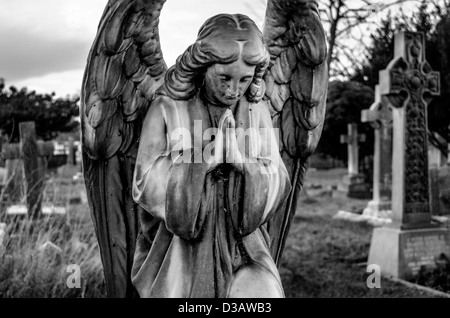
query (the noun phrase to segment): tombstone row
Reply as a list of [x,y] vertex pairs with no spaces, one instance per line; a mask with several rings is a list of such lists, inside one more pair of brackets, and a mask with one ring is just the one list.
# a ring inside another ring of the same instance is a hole
[[56,142],[45,142],[36,140],[35,122],[23,122],[19,124],[20,139],[20,143],[16,144],[2,144],[1,157],[5,162],[6,172],[2,187],[1,196],[1,204],[6,207],[6,214],[27,214],[33,218],[39,217],[41,213],[48,213],[49,207],[48,201],[44,207],[42,207],[43,198],[49,198],[49,191],[45,191],[47,166],[50,158],[63,152],[67,157],[67,163],[69,168],[71,175],[80,170],[75,167],[76,162],[75,157],[74,144],[73,140],[69,140],[68,145],[58,148]]

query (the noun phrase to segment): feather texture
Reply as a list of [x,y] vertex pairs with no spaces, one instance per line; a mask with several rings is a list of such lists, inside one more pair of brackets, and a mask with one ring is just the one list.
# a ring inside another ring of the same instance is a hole
[[159,15],[165,0],[110,0],[106,6],[88,57],[82,87],[81,117],[84,173],[91,214],[99,243],[108,296],[113,297],[137,296],[131,282],[131,268],[139,225],[137,213],[139,207],[134,203],[131,193],[134,167],[143,119],[155,92],[163,82],[167,68],[161,52],[158,32]]
[[[81,115],[84,172],[90,208],[100,248],[108,296],[114,297],[137,296],[129,279],[138,228],[137,212],[141,209],[132,201],[131,191],[134,167],[143,119],[156,91],[162,85],[167,68],[160,47],[158,26],[160,12],[165,0],[109,0],[100,21],[97,34],[90,51],[83,80],[82,92]],[[293,187],[286,210],[276,216],[268,225],[272,241],[272,251],[275,261],[279,261],[295,210],[297,197],[303,186],[303,179],[308,166],[309,158],[317,145],[323,125],[328,74],[326,63],[326,42],[325,33],[319,18],[317,0],[268,0],[264,34],[271,58],[270,67],[264,78],[266,89],[265,96],[274,126],[281,129],[280,153],[293,181]]]
[[[86,121],[84,127],[89,126],[100,133],[83,134],[83,139],[85,146],[96,146],[88,150],[89,155],[94,159],[107,159],[115,155],[116,147],[97,147],[98,143],[108,143],[108,136],[100,132],[110,130],[100,129],[100,125],[106,125],[118,135],[120,127],[114,124],[117,120],[110,119],[117,112],[121,112],[125,121],[139,125],[143,123],[137,123],[138,116],[132,116],[140,110],[145,113],[156,90],[162,84],[167,68],[163,58],[160,46],[158,32],[159,14],[165,1],[123,0],[109,1],[100,23],[98,31],[90,52],[83,82],[83,94],[82,113],[86,115]],[[100,139],[97,141],[84,139],[91,138]],[[129,136],[123,136],[126,140]]]
[[295,212],[296,200],[302,189],[304,176],[307,169],[310,155],[314,152],[321,135],[325,113],[325,107],[328,82],[328,72],[326,62],[326,36],[319,17],[318,0],[268,0],[263,34],[271,57],[271,63],[264,79],[266,83],[266,99],[275,126],[281,129],[280,149],[283,160],[290,174],[293,187],[284,213],[280,213],[269,223],[270,233],[272,241],[272,255],[278,263],[281,256],[292,219]]

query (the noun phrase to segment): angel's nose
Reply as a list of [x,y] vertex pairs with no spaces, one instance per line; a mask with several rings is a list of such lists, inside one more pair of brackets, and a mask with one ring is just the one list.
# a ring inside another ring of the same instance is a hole
[[233,81],[232,81],[228,87],[227,91],[227,95],[231,97],[234,97],[238,95],[239,87],[238,83]]

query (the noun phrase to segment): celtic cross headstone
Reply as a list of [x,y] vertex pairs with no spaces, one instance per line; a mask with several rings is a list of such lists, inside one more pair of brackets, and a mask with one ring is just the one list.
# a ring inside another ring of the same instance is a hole
[[386,69],[380,72],[380,91],[392,106],[393,124],[393,158],[392,203],[393,221],[392,225],[374,229],[368,263],[379,265],[384,274],[407,279],[416,275],[422,266],[429,267],[434,267],[436,258],[443,254],[450,255],[450,232],[445,228],[441,228],[432,222],[431,217],[429,179],[428,170],[427,107],[433,96],[440,95],[440,73],[433,71],[425,58],[425,37],[424,33],[401,32],[395,35],[395,56]]

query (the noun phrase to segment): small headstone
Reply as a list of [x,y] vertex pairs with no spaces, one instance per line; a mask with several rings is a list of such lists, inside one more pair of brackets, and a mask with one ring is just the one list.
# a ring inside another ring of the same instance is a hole
[[7,215],[27,215],[28,211],[28,209],[27,205],[21,205],[17,204],[19,205],[12,205],[7,207],[6,212]]
[[6,223],[0,223],[0,247],[3,246],[3,242],[6,235]]
[[23,161],[20,157],[20,146],[17,144],[3,144],[2,155],[5,160],[5,164],[6,174],[4,181],[4,195],[3,200],[7,205],[11,204],[22,203],[26,203],[26,182],[25,178]]
[[4,168],[0,167],[0,186],[4,186],[6,184],[7,176],[7,172],[6,168]]
[[50,241],[46,241],[46,242],[42,244],[39,248],[40,251],[50,250],[54,251],[58,253],[62,253],[62,249],[58,246]]
[[19,122],[20,140],[20,144],[4,144],[2,147],[2,156],[6,161],[7,174],[3,202],[7,207],[7,214],[24,214],[22,204],[27,206],[27,213],[31,214],[31,217],[37,217],[40,213],[42,193],[48,157],[53,153],[53,144],[46,142],[36,140],[35,122]]
[[347,143],[348,153],[348,175],[344,176],[343,181],[340,185],[340,190],[346,193],[348,197],[362,199],[371,198],[371,192],[370,185],[366,181],[366,175],[359,173],[359,149],[358,142],[365,142],[365,135],[358,135],[357,124],[351,122],[348,126],[348,135],[341,135],[341,143]]
[[47,215],[53,215],[55,214],[64,215],[67,213],[66,209],[67,211],[66,207],[58,206],[56,206],[52,204],[43,204],[42,209],[42,214]]
[[382,99],[378,84],[375,88],[375,101],[368,110],[363,110],[361,116],[362,122],[370,122],[374,130],[375,140],[374,144],[373,177],[373,195],[372,199],[362,213],[374,217],[392,217],[391,206],[392,163],[392,113],[386,101]]
[[359,174],[359,151],[358,142],[365,142],[365,135],[358,135],[357,123],[349,123],[347,127],[348,131],[348,135],[341,135],[340,138],[341,144],[347,143],[348,159],[348,175],[355,175]]
[[40,256],[46,259],[46,261],[51,261],[53,260],[56,264],[60,264],[62,261],[62,254],[63,252],[61,248],[55,244],[50,241],[46,241],[46,242],[39,246],[38,250],[40,254]]

